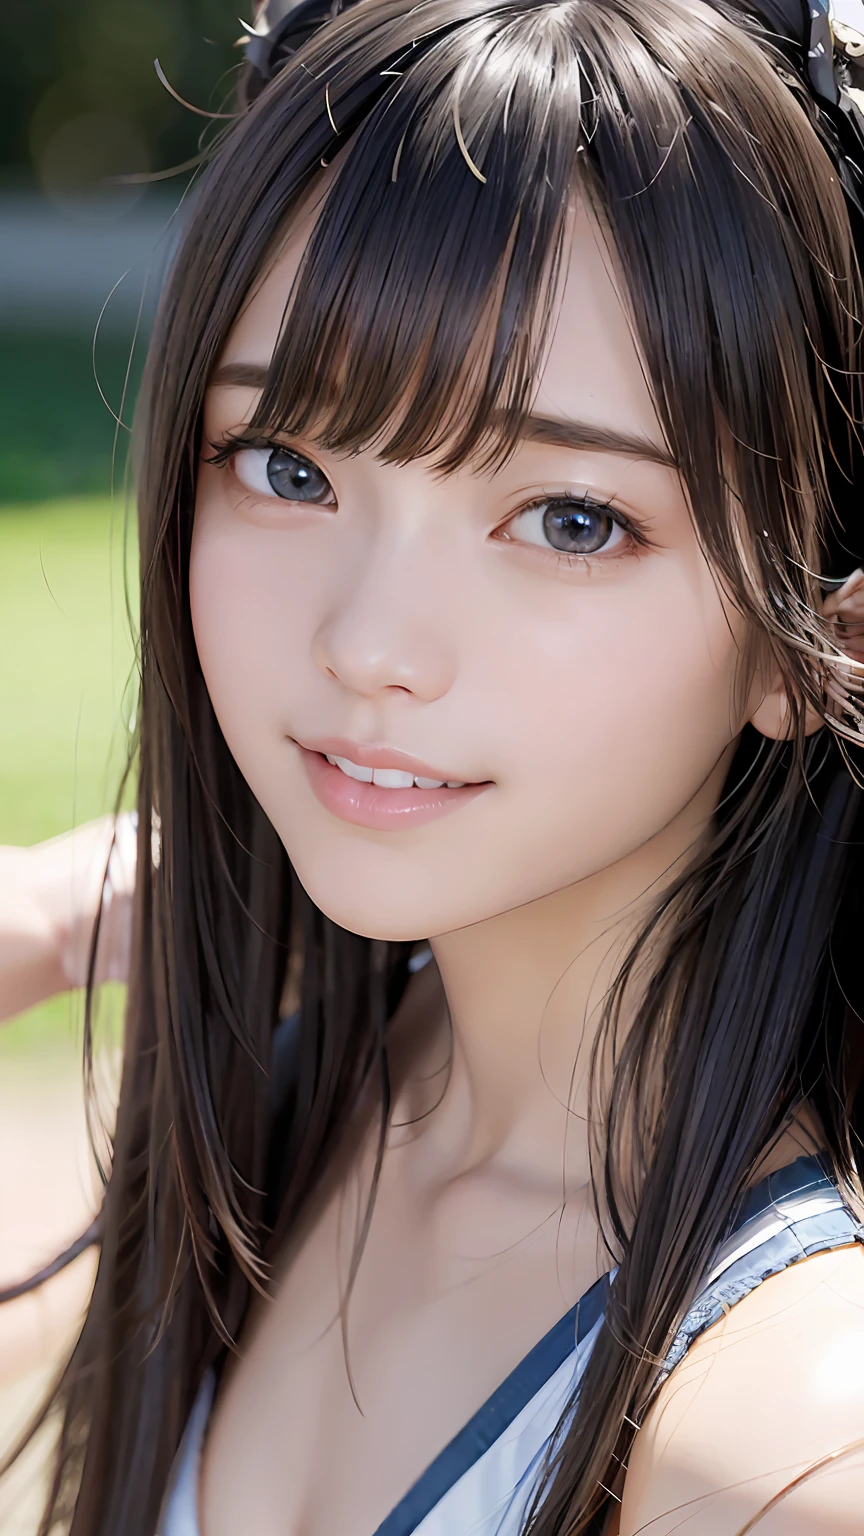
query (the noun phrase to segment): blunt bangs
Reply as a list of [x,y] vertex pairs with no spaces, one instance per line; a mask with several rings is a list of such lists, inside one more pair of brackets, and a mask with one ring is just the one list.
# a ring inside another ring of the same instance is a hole
[[[582,195],[614,234],[607,193],[624,200],[649,194],[688,120],[678,81],[639,35],[636,13],[596,14],[596,7],[571,1],[533,8],[504,7],[452,23],[449,6],[422,4],[412,16],[438,25],[381,73],[391,80],[344,146],[301,263],[254,427],[312,438],[333,451],[351,452],[370,446],[391,463],[431,455],[445,473],[472,458],[491,468],[514,449],[537,386],[576,201]],[[328,119],[336,129],[357,93],[356,67],[348,48],[321,92]],[[290,69],[273,91],[292,91]]]
[[[550,322],[586,114],[584,76],[566,24],[567,8],[553,7],[516,17],[505,12],[473,18],[456,31],[420,45],[416,62],[409,57],[344,151],[306,248],[255,425],[313,437],[333,450],[350,452],[372,444],[389,462],[433,455],[445,471],[477,455],[489,463],[513,448],[534,390]],[[340,108],[338,78],[329,86],[328,105],[338,127]]]

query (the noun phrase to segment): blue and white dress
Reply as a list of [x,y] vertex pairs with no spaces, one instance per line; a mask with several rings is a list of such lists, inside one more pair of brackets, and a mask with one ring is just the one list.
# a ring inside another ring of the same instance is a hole
[[[430,1465],[377,1529],[373,1536],[518,1536],[545,1451],[581,1377],[601,1328],[611,1275],[603,1275],[526,1356]],[[696,1338],[764,1280],[809,1255],[864,1241],[864,1228],[844,1203],[820,1156],[804,1156],[768,1177],[747,1194],[732,1234],[718,1252],[700,1293],[681,1324],[664,1365],[665,1374],[678,1364]],[[215,1374],[211,1371],[202,1384],[180,1446],[160,1528],[160,1536],[200,1536],[197,1509],[198,1468],[215,1387]]]

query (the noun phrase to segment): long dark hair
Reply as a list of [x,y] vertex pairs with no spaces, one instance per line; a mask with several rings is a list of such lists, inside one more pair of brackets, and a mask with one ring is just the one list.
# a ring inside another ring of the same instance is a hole
[[[207,170],[164,296],[149,356],[139,428],[141,623],[138,889],[121,1095],[93,1302],[56,1396],[60,1446],[42,1531],[67,1526],[74,1536],[152,1536],[173,1457],[201,1374],[239,1331],[248,1304],[362,1104],[388,1123],[387,1026],[406,984],[410,947],[344,932],[312,904],[224,743],[202,679],[189,618],[188,567],[204,388],[247,294],[333,155],[332,178],[302,264],[254,425],[308,433],[335,450],[370,445],[393,463],[430,452],[446,470],[471,458],[491,464],[511,449],[537,377],[574,188],[594,209],[618,263],[660,421],[690,495],[696,527],[718,581],[750,622],[754,649],[781,668],[792,706],[791,740],[772,745],[745,728],[707,847],[660,900],[608,1003],[600,1048],[614,1063],[612,1086],[597,1073],[595,1180],[618,1276],[581,1391],[581,1412],[563,1425],[528,1521],[535,1536],[599,1530],[631,1437],[657,1384],[658,1364],[759,1159],[806,1100],[818,1112],[838,1179],[854,1199],[864,1103],[857,1093],[863,816],[853,718],[826,700],[835,647],[818,614],[818,578],[832,522],[859,479],[861,279],[849,217],[815,112],[757,17],[724,0],[574,0],[538,5],[526,0],[366,0],[309,41],[232,127]],[[274,1109],[269,1087],[273,1035],[288,965],[298,981],[299,1035],[286,1095]],[[651,945],[651,978],[627,1032],[618,1029],[621,991]],[[805,704],[824,718],[826,728],[805,739]]]

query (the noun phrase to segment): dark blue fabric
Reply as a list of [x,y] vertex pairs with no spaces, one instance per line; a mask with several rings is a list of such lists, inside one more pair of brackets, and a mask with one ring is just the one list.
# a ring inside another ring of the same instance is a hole
[[819,1154],[801,1156],[793,1162],[769,1175],[747,1192],[742,1201],[731,1229],[733,1233],[754,1217],[761,1214],[772,1205],[792,1195],[817,1192],[816,1185],[826,1189],[835,1187],[828,1162]]
[[295,1074],[296,1056],[299,1039],[300,1010],[292,1014],[281,1017],[275,1027],[272,1039],[272,1051],[270,1071],[270,1102],[274,1112],[280,1110],[286,1103]]
[[746,1239],[746,1226],[773,1208],[781,1217],[786,1210],[791,1218],[800,1202],[818,1196],[834,1196],[833,1207],[791,1220],[789,1226],[767,1237],[727,1267],[716,1281],[703,1288],[683,1319],[665,1359],[656,1384],[660,1385],[683,1358],[695,1340],[763,1281],[804,1258],[864,1240],[864,1227],[845,1204],[820,1155],[800,1158],[760,1182],[745,1197],[731,1233]]
[[449,1490],[500,1437],[523,1409],[588,1334],[604,1311],[610,1276],[604,1275],[591,1287],[574,1307],[551,1328],[432,1463],[377,1529],[374,1536],[409,1536]]

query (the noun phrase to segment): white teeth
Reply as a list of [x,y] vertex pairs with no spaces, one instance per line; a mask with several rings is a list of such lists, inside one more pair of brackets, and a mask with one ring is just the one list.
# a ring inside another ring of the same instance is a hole
[[373,782],[373,769],[357,765],[347,759],[341,757],[328,755],[328,761],[337,766],[348,776],[361,782],[369,783]]
[[376,786],[394,789],[412,788],[414,781],[414,775],[395,769],[375,769],[371,779]]
[[429,790],[444,787],[453,788],[464,787],[464,781],[443,781],[435,779],[415,776],[397,769],[372,769],[358,765],[345,758],[325,753],[327,762],[338,767],[348,776],[363,783],[373,783],[379,787],[394,789],[410,788],[415,785],[420,789]]

